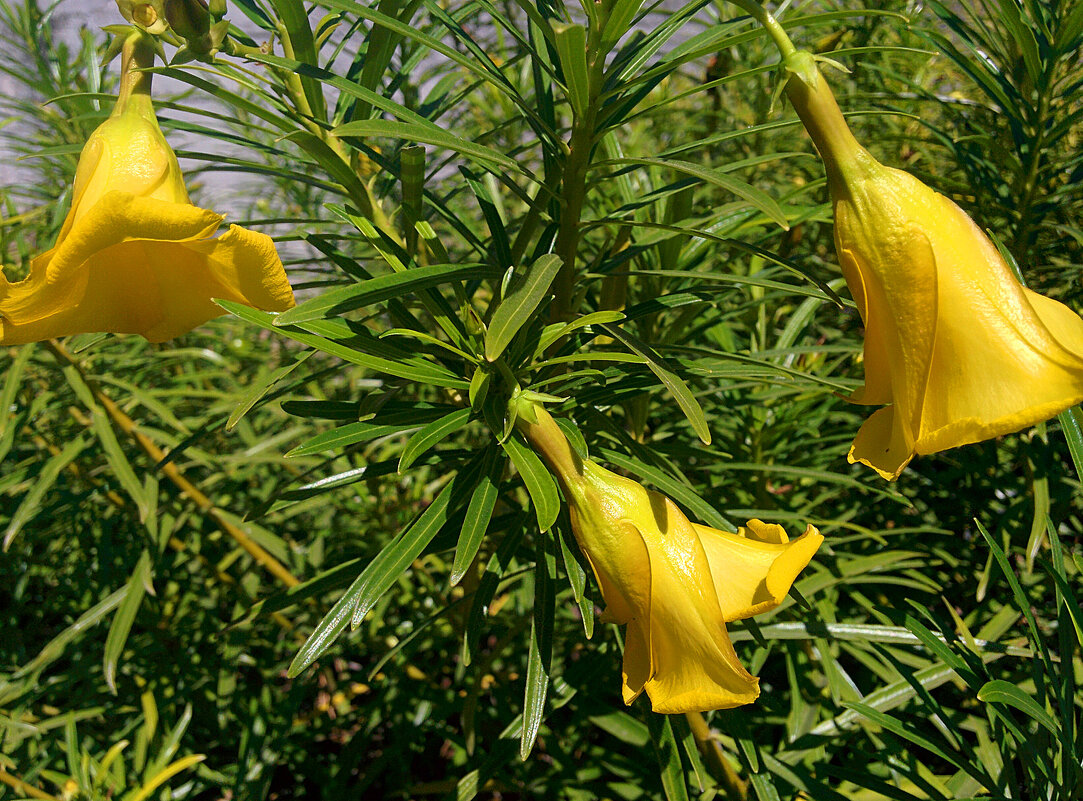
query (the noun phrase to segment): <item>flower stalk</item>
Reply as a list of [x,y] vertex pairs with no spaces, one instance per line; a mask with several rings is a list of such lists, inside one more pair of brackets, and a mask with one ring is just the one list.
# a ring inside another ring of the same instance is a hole
[[600,95],[603,83],[606,52],[602,45],[603,32],[610,15],[608,3],[598,7],[587,31],[587,95],[584,110],[574,111],[561,182],[559,228],[553,252],[562,259],[563,264],[554,283],[554,299],[550,313],[553,321],[563,321],[571,315],[576,281],[577,256],[581,235],[580,229],[587,188],[587,175],[594,146]]

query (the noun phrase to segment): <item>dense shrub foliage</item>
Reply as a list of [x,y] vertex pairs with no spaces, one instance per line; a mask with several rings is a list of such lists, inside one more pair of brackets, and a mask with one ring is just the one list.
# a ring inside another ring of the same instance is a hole
[[[155,81],[157,111],[196,201],[275,237],[300,304],[281,316],[227,303],[229,314],[165,344],[97,333],[0,350],[0,798],[379,798],[1070,799],[1083,797],[1080,414],[1076,409],[1029,431],[916,459],[893,484],[845,457],[867,410],[842,399],[863,380],[861,320],[838,272],[823,167],[779,90],[778,55],[754,19],[726,2],[615,3],[232,0],[217,57],[167,34]],[[794,40],[850,71],[827,71],[857,136],[882,162],[904,168],[958,202],[1013,256],[1028,285],[1079,306],[1083,1],[806,1],[779,13]],[[591,458],[668,495],[695,521],[726,530],[757,516],[798,532],[812,522],[828,539],[778,610],[729,626],[741,660],[761,680],[756,704],[701,715],[654,715],[645,696],[626,708],[619,693],[623,630],[595,614],[602,596],[576,545],[555,483],[513,430],[508,400],[526,390],[553,396],[547,406]],[[78,3],[0,0],[0,71],[17,90],[2,99],[1,151],[14,180],[0,189],[0,260],[12,281],[58,236],[81,144],[110,111],[117,75],[109,34],[95,28],[59,37],[55,21]]]

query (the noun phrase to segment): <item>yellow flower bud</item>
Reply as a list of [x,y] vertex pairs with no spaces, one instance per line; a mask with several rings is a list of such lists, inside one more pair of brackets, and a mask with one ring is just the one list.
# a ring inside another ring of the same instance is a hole
[[272,311],[282,311],[294,305],[293,294],[272,241],[265,235],[234,226],[223,236],[212,238],[224,217],[190,204],[177,159],[159,129],[149,94],[150,75],[134,68],[152,64],[153,54],[142,33],[125,43],[121,96],[113,113],[89,138],[78,163],[71,207],[54,247],[33,259],[27,279],[11,284],[0,273],[0,344],[18,344],[84,332],[138,333],[154,343],[176,337],[224,312],[210,299],[221,298]]
[[782,527],[753,520],[733,534],[692,523],[670,499],[578,456],[554,421],[539,405],[521,405],[516,424],[558,477],[568,506],[573,532],[596,577],[606,605],[606,619],[627,626],[623,672],[623,699],[629,704],[645,690],[656,713],[677,713],[728,708],[753,702],[759,694],[758,681],[739,663],[724,624],[769,610],[781,604],[796,577],[813,556],[824,539],[811,524],[802,536],[790,542]]
[[164,8],[164,0],[151,0],[151,2],[144,2],[140,0],[116,0],[119,11],[127,21],[137,26],[148,33],[157,35],[165,32],[169,27]]
[[826,165],[835,218],[834,240],[842,270],[865,325],[865,385],[849,399],[858,404],[885,405],[863,424],[849,453],[849,461],[866,464],[893,481],[915,454],[927,454],[1017,431],[1050,418],[1083,400],[1083,320],[1066,306],[1022,287],[993,243],[957,205],[907,173],[881,165],[853,138],[826,82],[808,53],[798,52],[785,60],[791,74],[786,90]]

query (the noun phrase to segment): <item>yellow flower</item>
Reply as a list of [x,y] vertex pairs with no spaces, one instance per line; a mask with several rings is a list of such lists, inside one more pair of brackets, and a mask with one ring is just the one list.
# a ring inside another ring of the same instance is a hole
[[670,499],[577,456],[553,419],[540,405],[520,404],[518,424],[530,443],[545,459],[558,478],[567,501],[574,534],[601,588],[608,620],[627,625],[623,672],[623,699],[629,704],[645,690],[656,713],[677,713],[728,708],[753,702],[759,694],[758,680],[741,666],[724,624],[769,610],[781,604],[794,580],[816,552],[823,538],[813,526],[791,543],[782,527],[754,520],[734,534],[692,523]]
[[1050,418],[1083,399],[1083,320],[1064,305],[1022,287],[993,243],[958,206],[905,172],[879,164],[852,136],[828,87],[809,53],[797,52],[785,60],[791,75],[786,90],[825,162],[835,217],[835,243],[842,270],[865,325],[865,385],[849,398],[858,404],[885,405],[863,424],[850,450],[849,461],[865,463],[890,481],[896,478],[915,454],[927,454],[1013,432]]
[[190,204],[177,160],[160,131],[148,91],[150,75],[131,70],[134,62],[153,63],[149,44],[141,38],[130,38],[125,46],[121,96],[113,113],[90,137],[81,154],[75,178],[72,205],[54,247],[33,259],[27,279],[11,284],[0,273],[0,344],[18,344],[84,332],[138,333],[154,343],[176,337],[224,312],[210,298],[223,298],[270,311],[282,311],[294,305],[293,294],[271,239],[265,235],[234,226],[219,238],[211,238],[225,218]]

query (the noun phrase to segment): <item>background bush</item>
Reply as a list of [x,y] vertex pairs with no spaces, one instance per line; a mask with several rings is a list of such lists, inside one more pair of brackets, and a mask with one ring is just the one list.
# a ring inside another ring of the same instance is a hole
[[[235,0],[230,7],[236,56],[161,68],[157,106],[199,203],[220,209],[224,179],[251,181],[243,223],[275,234],[301,301],[338,291],[339,304],[304,305],[292,325],[244,308],[159,347],[133,337],[89,335],[0,351],[0,531],[0,793],[6,798],[427,798],[1079,799],[1082,790],[1079,458],[1083,450],[1076,410],[1036,430],[918,460],[891,486],[844,458],[865,411],[839,399],[862,380],[860,323],[835,264],[823,170],[789,107],[774,101],[776,55],[753,23],[726,3],[652,4],[606,57],[607,78],[596,98],[576,61],[581,7],[561,2],[464,3]],[[1029,284],[1079,306],[1081,2],[854,3],[812,0],[781,14],[795,39],[852,70],[828,73],[858,135],[885,163],[904,167],[962,204],[1014,254]],[[620,629],[593,619],[598,594],[560,514],[550,535],[538,533],[557,508],[556,488],[506,434],[505,403],[518,384],[563,398],[550,407],[576,424],[592,457],[672,496],[693,518],[718,527],[759,516],[798,531],[811,521],[829,538],[779,611],[731,627],[739,653],[764,688],[756,705],[688,719],[620,703]],[[96,29],[60,42],[50,20],[67,5],[0,0],[0,70],[20,85],[3,103],[7,157],[24,156],[18,182],[0,189],[0,253],[12,280],[56,237],[81,143],[108,112],[116,68],[102,63],[107,37]],[[548,251],[577,255],[579,287],[506,324],[494,312]],[[443,265],[441,283],[362,303],[365,280]],[[501,325],[514,334],[495,369],[483,356]],[[547,348],[548,322],[564,316],[585,321]],[[472,500],[494,486],[491,516],[468,515]]]

